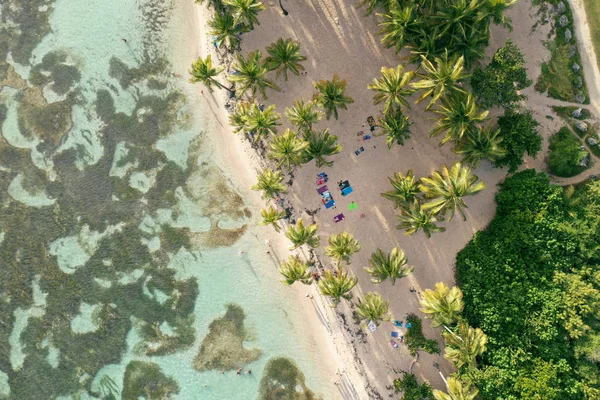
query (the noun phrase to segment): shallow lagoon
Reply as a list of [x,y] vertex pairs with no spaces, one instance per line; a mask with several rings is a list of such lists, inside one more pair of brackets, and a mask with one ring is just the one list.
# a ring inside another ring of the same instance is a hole
[[[0,343],[9,343],[0,348],[0,397],[24,399],[62,398],[135,398],[141,394],[150,398],[167,394],[179,399],[257,399],[262,373],[270,359],[281,356],[293,359],[304,373],[308,388],[329,398],[314,343],[303,335],[299,305],[289,299],[290,290],[279,283],[274,261],[266,255],[251,210],[257,207],[243,201],[245,189],[236,188],[222,168],[210,160],[214,147],[201,121],[206,121],[199,99],[181,94],[184,82],[171,76],[164,46],[177,10],[170,2],[151,0],[35,0],[1,3],[3,17],[10,21],[0,29],[0,37],[9,39],[7,53],[0,52],[0,270]],[[236,376],[235,371],[198,371],[192,366],[212,321],[224,316],[230,303],[239,305],[244,312],[242,335],[216,335],[218,340],[242,341],[243,348],[260,350],[259,359],[243,366],[252,370],[252,375]]]

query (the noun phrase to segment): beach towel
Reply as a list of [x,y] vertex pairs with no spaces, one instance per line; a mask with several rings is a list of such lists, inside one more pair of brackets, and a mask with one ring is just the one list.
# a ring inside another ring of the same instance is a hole
[[345,219],[345,216],[343,214],[339,214],[334,217],[334,220],[336,223],[341,221]]
[[399,327],[403,326],[403,322],[398,320],[394,320],[393,322],[394,326],[398,326]]
[[328,191],[328,187],[326,186],[327,185],[323,186],[317,189],[318,194],[322,195],[324,192]]
[[372,116],[368,116],[370,117],[367,117],[367,121],[370,127],[374,127],[375,125],[375,121],[373,117]]
[[407,323],[406,326],[406,328],[411,328],[412,326],[412,324],[411,323]]
[[391,332],[391,337],[396,338],[400,337],[399,336],[399,333],[394,331]]
[[335,203],[333,199],[331,199],[325,203],[325,205],[326,209],[327,209],[331,208],[335,206]]
[[320,178],[327,178],[327,174],[324,172],[322,172],[318,174],[317,177]]
[[398,348],[398,344],[393,340],[390,340],[391,344],[394,348]]
[[347,180],[343,181],[341,181],[338,185],[339,188],[342,189],[343,189],[350,186],[349,181]]
[[353,192],[353,188],[350,186],[347,187],[342,190],[342,196],[346,196],[351,193]]
[[373,332],[377,329],[377,325],[372,321],[371,320],[368,324],[368,328]]
[[349,211],[351,211],[358,208],[358,206],[356,202],[351,202],[353,203],[349,203],[347,207]]
[[366,141],[371,139],[372,137],[372,136],[368,134],[368,135],[363,136],[362,141]]
[[356,153],[354,154],[358,156],[360,153],[364,152],[364,147],[361,147],[353,153]]
[[316,180],[316,184],[318,185],[321,185],[327,182],[326,178],[319,178]]

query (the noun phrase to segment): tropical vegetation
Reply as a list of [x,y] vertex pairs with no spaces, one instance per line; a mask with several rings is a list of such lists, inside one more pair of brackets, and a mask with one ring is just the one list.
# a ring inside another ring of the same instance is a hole
[[267,69],[276,71],[277,78],[282,72],[286,81],[288,78],[288,70],[297,75],[305,69],[300,62],[304,61],[307,59],[300,54],[300,46],[299,42],[288,39],[279,38],[277,42],[273,43],[266,48],[267,52],[269,55],[265,60],[265,64]]
[[258,224],[262,226],[272,225],[277,232],[281,232],[281,227],[278,221],[286,217],[285,211],[281,211],[269,204],[268,208],[262,208],[260,212],[262,217],[262,221]]
[[309,130],[305,131],[303,137],[304,141],[308,144],[305,150],[304,162],[308,162],[314,159],[318,168],[325,166],[331,167],[333,165],[333,161],[326,160],[325,157],[332,156],[341,152],[342,146],[336,141],[338,140],[337,136],[330,134],[327,128],[322,131],[316,132]]
[[408,170],[406,176],[401,173],[395,173],[393,177],[389,177],[388,179],[393,188],[393,190],[387,192],[381,193],[383,197],[394,202],[394,207],[406,207],[413,203],[417,198],[417,197],[420,192],[419,184],[420,184],[419,180],[415,180],[412,170]]
[[405,235],[412,235],[422,230],[426,237],[430,238],[432,233],[445,231],[444,227],[437,226],[436,223],[441,221],[432,211],[424,209],[421,204],[421,201],[417,199],[411,203],[402,207],[400,213],[397,217],[398,224],[396,228],[405,230]]
[[328,245],[325,249],[326,255],[336,260],[337,264],[339,265],[343,259],[349,265],[351,256],[361,250],[361,247],[357,240],[348,232],[344,231],[339,234],[331,234],[328,238]]
[[317,105],[315,100],[308,101],[302,100],[296,100],[293,106],[285,109],[285,117],[295,126],[298,131],[307,131],[312,129],[313,124],[314,124],[321,120],[323,113],[316,108]]
[[258,173],[257,177],[258,181],[255,185],[251,186],[251,190],[262,191],[263,193],[263,198],[268,199],[272,198],[276,195],[280,193],[284,193],[287,191],[287,187],[283,183],[283,174],[279,171],[274,171],[268,168],[267,168]]
[[395,142],[400,145],[403,145],[405,140],[410,137],[410,126],[413,124],[409,121],[409,117],[405,115],[400,108],[389,111],[380,118],[379,117],[378,126],[382,128],[383,134],[387,135],[386,144],[388,148],[391,148]]
[[370,257],[369,261],[371,268],[364,268],[372,277],[371,281],[374,283],[381,283],[388,279],[389,279],[394,286],[396,279],[400,279],[410,274],[414,269],[414,267],[406,265],[407,261],[404,251],[396,247],[395,247],[386,256],[381,249],[377,249]]
[[240,24],[248,26],[251,30],[255,24],[259,24],[258,13],[266,9],[266,7],[262,2],[255,0],[223,0],[223,4],[228,7],[228,11],[234,19],[234,24],[236,25]]
[[287,129],[283,134],[274,137],[269,143],[270,150],[268,154],[269,158],[275,160],[279,168],[285,166],[289,171],[292,167],[300,165],[305,159],[306,152],[309,146],[308,142],[298,136],[296,132]]
[[349,273],[341,268],[339,268],[334,273],[330,270],[326,270],[318,283],[318,286],[321,293],[331,298],[333,302],[333,306],[336,307],[342,299],[350,300],[352,296],[351,296],[350,292],[359,281],[356,277],[349,275]]
[[282,261],[280,266],[279,271],[284,278],[282,282],[287,285],[291,285],[296,282],[300,282],[306,285],[310,285],[312,282],[312,274],[309,267],[308,263],[300,259],[299,255],[290,255],[287,261]]
[[381,71],[382,77],[379,79],[374,79],[372,84],[367,87],[377,93],[374,96],[374,104],[384,103],[383,113],[386,114],[390,111],[401,106],[409,106],[409,102],[405,99],[415,91],[411,88],[410,83],[414,75],[412,71],[405,71],[403,66],[400,63],[395,69],[382,67]]
[[254,97],[257,91],[261,93],[264,98],[267,98],[266,93],[267,88],[279,91],[280,89],[277,85],[266,77],[267,70],[262,60],[262,54],[259,49],[249,53],[247,58],[240,53],[237,54],[236,59],[232,66],[233,73],[228,76],[228,80],[234,83],[236,88],[236,93],[242,96],[249,90],[252,98]]
[[358,320],[363,321],[363,325],[369,322],[372,322],[378,325],[383,321],[388,321],[392,318],[389,312],[389,302],[384,300],[380,293],[374,292],[368,292],[363,297],[358,299],[358,303],[356,306],[355,314]]
[[215,68],[213,65],[210,53],[205,59],[199,58],[191,64],[192,66],[189,72],[190,76],[190,82],[195,83],[202,82],[212,93],[213,89],[213,86],[228,89],[219,82],[216,78],[226,67],[222,66]]
[[294,250],[301,246],[306,244],[308,247],[315,248],[319,247],[320,241],[319,237],[317,233],[318,229],[318,224],[312,224],[305,226],[302,218],[298,218],[295,225],[289,225],[286,230],[285,235],[292,243],[289,250]]
[[345,96],[346,81],[339,78],[339,77],[336,73],[331,81],[323,80],[314,83],[314,86],[317,92],[313,97],[316,102],[323,108],[327,119],[330,119],[332,113],[336,120],[338,119],[338,108],[347,109],[347,104],[353,103],[354,101],[351,97]]
[[452,325],[458,318],[462,312],[464,307],[463,298],[463,294],[459,287],[455,286],[450,289],[444,282],[438,282],[435,286],[435,290],[427,289],[422,292],[420,302],[422,307],[420,310],[431,318],[433,327],[445,326]]
[[569,128],[565,126],[551,136],[549,140],[549,146],[550,152],[548,155],[548,164],[550,172],[554,175],[562,177],[571,177],[582,173],[587,167],[581,163],[589,156],[588,152],[582,149],[581,142]]

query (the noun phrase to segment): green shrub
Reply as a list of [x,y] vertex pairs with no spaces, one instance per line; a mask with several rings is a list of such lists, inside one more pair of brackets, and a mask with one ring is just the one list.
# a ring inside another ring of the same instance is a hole
[[567,127],[563,127],[550,138],[550,151],[548,159],[549,168],[551,173],[557,176],[564,177],[571,177],[579,174],[587,168],[580,166],[582,159],[587,156],[587,152],[581,149],[582,144],[578,138]]
[[428,339],[423,335],[421,319],[414,314],[409,314],[407,317],[407,323],[411,323],[411,327],[407,329],[405,336],[405,342],[409,350],[410,354],[414,356],[418,350],[422,350],[432,354],[440,354],[440,349],[436,340]]
[[403,392],[401,400],[421,400],[429,398],[433,398],[433,394],[431,385],[427,382],[419,384],[414,374],[404,373],[402,379],[394,379],[394,386],[396,393]]

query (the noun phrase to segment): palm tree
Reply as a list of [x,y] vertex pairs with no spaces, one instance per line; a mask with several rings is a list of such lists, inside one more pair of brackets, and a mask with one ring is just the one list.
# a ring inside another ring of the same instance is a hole
[[512,27],[510,18],[506,17],[504,13],[513,5],[517,3],[518,0],[486,0],[480,13],[478,17],[479,20],[487,19],[491,20],[495,24],[500,25],[512,31]]
[[280,89],[276,84],[266,78],[267,68],[261,63],[262,54],[258,49],[248,54],[247,60],[242,54],[237,54],[237,62],[233,64],[232,69],[234,70],[234,74],[228,76],[228,80],[236,84],[236,89],[239,90],[239,94],[242,95],[249,89],[251,90],[251,96],[254,97],[257,90],[261,93],[264,98],[267,98],[265,91],[267,87],[279,91]]
[[288,261],[282,261],[279,270],[279,272],[286,278],[281,281],[287,285],[291,285],[298,281],[306,285],[310,285],[312,282],[312,274],[309,268],[308,263],[302,261],[298,255],[290,255]]
[[266,137],[271,134],[275,135],[277,126],[282,125],[278,122],[281,116],[281,115],[275,112],[275,105],[272,105],[262,110],[255,104],[253,104],[245,115],[245,128],[247,131],[255,133],[254,140],[257,141],[262,137]]
[[410,138],[410,127],[412,124],[409,120],[409,116],[404,115],[401,109],[399,108],[389,112],[382,117],[384,118],[379,118],[378,125],[383,129],[383,134],[387,135],[386,143],[389,150],[393,145],[395,141],[398,145],[403,145],[405,139]]
[[433,26],[426,29],[421,28],[414,40],[414,43],[408,44],[407,47],[410,51],[410,56],[407,57],[408,62],[415,64],[420,69],[423,59],[430,60],[443,55],[445,49],[440,45],[438,37],[439,35],[439,26]]
[[215,79],[225,68],[225,66],[214,68],[212,62],[210,53],[205,59],[199,58],[192,63],[192,67],[189,71],[191,83],[203,82],[212,93],[213,91],[213,85],[222,88],[229,90],[229,89],[222,85],[219,81]]
[[368,85],[368,89],[374,90],[376,93],[374,96],[374,104],[385,103],[383,113],[386,114],[393,109],[399,109],[399,106],[408,106],[408,102],[405,98],[415,92],[409,85],[414,75],[414,71],[404,71],[403,65],[399,64],[395,69],[382,67],[381,72],[382,77],[379,79],[374,79],[372,84]]
[[330,119],[332,112],[336,120],[338,119],[338,114],[337,107],[347,109],[347,104],[355,102],[351,97],[344,96],[346,85],[346,81],[339,78],[335,73],[331,81],[322,80],[314,83],[314,87],[319,91],[314,95],[314,99],[325,111],[327,119]]
[[434,112],[440,116],[430,133],[430,136],[436,136],[445,131],[445,135],[440,144],[444,145],[447,141],[452,140],[457,143],[461,140],[466,133],[474,131],[478,129],[478,125],[484,122],[488,115],[488,111],[480,112],[474,98],[471,93],[465,93],[457,92],[443,97],[441,103]]
[[381,283],[389,278],[391,281],[392,285],[395,285],[395,281],[404,277],[411,273],[415,268],[411,266],[407,266],[407,259],[404,252],[396,247],[388,254],[386,256],[381,249],[377,249],[372,255],[369,262],[372,268],[364,268],[372,277],[371,281],[374,283]]
[[381,7],[386,10],[389,9],[389,8],[394,0],[361,0],[361,1],[358,5],[358,7],[367,6],[366,15],[370,15],[379,2],[380,4],[381,2]]
[[249,102],[243,101],[238,102],[234,111],[229,117],[229,123],[234,129],[234,133],[244,132],[244,133],[248,132],[247,125],[247,119],[246,117],[249,112],[251,106]]
[[464,56],[466,69],[470,69],[472,62],[480,59],[484,57],[486,49],[489,43],[489,29],[483,29],[477,25],[466,27],[466,31],[455,34],[450,38],[450,42],[447,46],[449,53],[456,55],[460,55]]
[[269,144],[270,148],[268,156],[273,159],[276,160],[278,167],[285,166],[289,171],[294,166],[302,164],[304,153],[308,147],[308,143],[303,139],[298,137],[297,133],[288,129],[283,134],[274,137]]
[[299,247],[305,244],[312,248],[315,248],[319,246],[320,242],[319,238],[317,234],[318,226],[317,224],[312,224],[305,227],[301,217],[296,221],[296,225],[289,225],[284,235],[292,242],[292,246],[290,246],[290,250],[294,250]]
[[315,109],[316,103],[315,101],[296,100],[293,107],[286,108],[285,113],[286,118],[300,131],[307,131],[312,129],[312,125],[318,122],[322,117],[323,113],[319,110]]
[[410,205],[402,207],[401,214],[397,216],[398,222],[397,229],[405,229],[405,235],[412,235],[422,229],[427,238],[430,238],[432,233],[445,231],[445,227],[439,227],[434,224],[440,220],[430,211],[424,210],[419,201],[415,200]]
[[423,27],[424,23],[424,19],[421,13],[415,10],[414,6],[401,7],[397,5],[390,7],[389,13],[383,14],[378,14],[382,21],[378,24],[381,28],[379,32],[383,37],[381,41],[385,48],[395,47],[395,52],[398,53],[403,47],[407,43],[413,42]]
[[378,325],[382,321],[388,321],[392,318],[389,313],[389,302],[384,300],[380,293],[374,292],[370,292],[365,294],[363,298],[358,300],[356,311],[359,320],[367,322],[371,321]]
[[263,198],[273,198],[276,194],[280,193],[284,193],[287,191],[287,187],[283,183],[283,174],[279,171],[274,171],[268,168],[266,168],[258,174],[257,178],[258,180],[257,184],[251,186],[251,190],[262,191],[263,193]]
[[277,232],[281,232],[281,227],[278,222],[281,219],[285,218],[287,212],[283,211],[280,211],[276,208],[271,205],[267,208],[262,208],[260,212],[263,219],[259,224],[260,226],[272,225]]
[[332,298],[334,308],[339,304],[341,298],[347,299],[347,300],[351,298],[351,294],[349,293],[359,280],[355,277],[349,275],[347,271],[344,271],[339,267],[335,276],[330,270],[326,270],[318,283],[319,288],[321,293]]
[[215,43],[217,43],[219,47],[224,46],[231,51],[238,48],[240,44],[240,33],[246,32],[246,28],[242,25],[236,24],[233,17],[228,13],[219,13],[217,12],[212,20],[210,20],[208,24],[210,28],[209,33],[210,35],[215,36]]
[[269,70],[276,70],[276,77],[278,77],[282,71],[287,82],[288,77],[287,72],[289,68],[295,75],[299,75],[305,68],[299,63],[306,60],[306,58],[300,54],[300,46],[299,42],[289,39],[284,40],[281,38],[277,40],[277,42],[273,43],[266,48],[269,55],[265,60],[265,64]]
[[419,187],[419,180],[415,181],[412,170],[409,169],[405,177],[402,173],[395,173],[393,178],[391,177],[388,178],[394,190],[380,194],[385,198],[394,202],[394,208],[405,207],[410,204],[412,204],[420,192]]
[[442,37],[447,34],[451,35],[457,33],[463,33],[468,27],[474,23],[479,9],[481,8],[482,4],[480,0],[455,0],[447,2],[443,2],[443,4],[431,18],[442,27],[440,35]]
[[337,136],[330,134],[327,128],[320,132],[314,132],[311,130],[305,131],[303,138],[309,144],[305,151],[305,162],[308,162],[315,158],[316,162],[316,166],[319,168],[325,165],[330,167],[333,165],[333,161],[328,161],[323,158],[326,156],[332,156],[341,152],[342,146],[337,141]]
[[437,400],[474,400],[477,396],[479,392],[477,388],[471,386],[471,384],[467,382],[463,383],[463,382],[456,378],[451,377],[447,379],[446,385],[448,393],[447,394],[439,390],[435,389],[433,391],[434,398]]
[[468,132],[458,148],[453,151],[463,156],[462,161],[470,165],[471,167],[476,168],[482,159],[487,158],[492,162],[505,156],[507,152],[501,145],[503,138],[500,134],[500,129],[495,129],[491,127],[485,128],[480,127],[474,131]]
[[432,327],[446,326],[452,324],[457,320],[464,308],[463,295],[459,287],[455,286],[450,290],[445,283],[440,282],[435,284],[435,290],[427,289],[421,295],[420,303],[422,307],[420,310],[424,313],[429,315],[432,320]]
[[339,265],[342,260],[345,260],[347,264],[350,264],[350,257],[361,249],[361,247],[356,239],[349,233],[345,231],[339,234],[331,234],[328,239],[328,245],[325,249],[326,255],[336,260]]
[[262,2],[255,0],[223,0],[223,3],[229,8],[230,12],[234,19],[236,25],[239,24],[246,25],[251,29],[253,29],[254,24],[260,24],[257,16],[259,12],[265,10],[266,6]]
[[482,354],[486,351],[486,346],[488,339],[487,335],[480,329],[471,327],[465,322],[459,321],[457,332],[448,331],[442,332],[446,342],[445,353],[445,357],[455,363],[456,367],[460,369],[465,365],[469,367],[476,367],[476,357]]
[[454,58],[450,58],[446,50],[444,56],[434,58],[435,65],[423,56],[421,56],[422,60],[421,65],[425,72],[419,75],[423,78],[411,85],[416,89],[425,91],[415,103],[418,103],[426,98],[431,96],[431,100],[426,109],[429,109],[442,95],[458,91],[462,92],[463,90],[457,86],[459,82],[469,76],[463,71],[464,67],[464,57]]
[[427,211],[431,210],[434,214],[450,212],[449,220],[452,220],[455,210],[458,210],[466,221],[466,217],[464,210],[467,206],[462,197],[474,195],[487,187],[484,182],[478,182],[478,177],[472,174],[471,169],[459,163],[455,163],[449,171],[446,166],[442,166],[442,175],[435,170],[430,178],[421,178],[420,188],[426,198],[432,200],[424,204],[423,209]]

